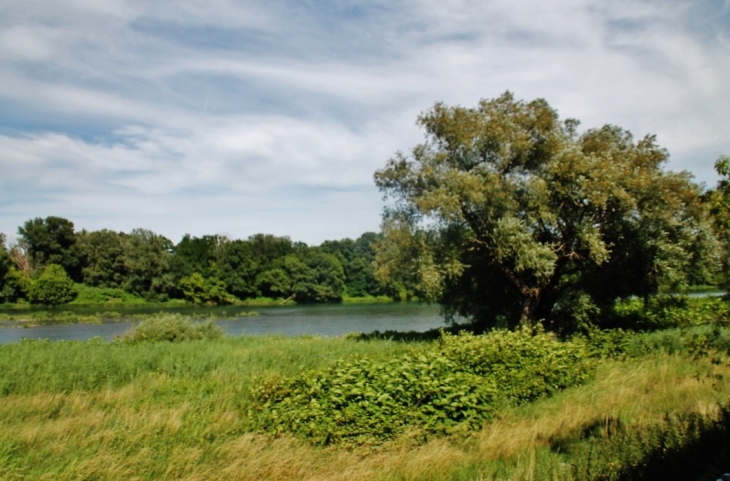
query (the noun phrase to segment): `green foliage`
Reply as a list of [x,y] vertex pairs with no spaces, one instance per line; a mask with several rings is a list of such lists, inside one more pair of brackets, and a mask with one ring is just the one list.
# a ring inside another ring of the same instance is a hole
[[291,255],[284,258],[284,265],[288,272],[292,282],[291,290],[299,302],[329,302],[341,300],[344,292],[345,282],[345,275],[342,266],[335,256],[315,251],[305,251],[296,258]]
[[268,234],[256,234],[249,237],[248,240],[254,255],[260,265],[260,271],[268,268],[275,260],[280,259],[294,252],[294,246],[290,238],[285,236],[276,236]]
[[182,239],[174,248],[174,254],[171,258],[171,268],[173,275],[177,278],[189,276],[196,272],[200,273],[206,278],[214,275],[218,258],[220,253],[228,242],[226,238],[215,235],[208,235],[198,238],[185,234]]
[[714,230],[722,245],[722,253],[721,257],[723,268],[717,279],[725,285],[730,285],[730,176],[730,157],[726,156],[720,156],[715,164],[715,170],[721,178],[718,182],[716,188],[708,191],[704,194],[703,199],[710,209],[712,216]]
[[94,287],[84,284],[76,284],[76,288],[78,295],[72,302],[72,304],[94,304],[117,303],[132,303],[136,304],[146,302],[143,298],[134,295],[120,288],[100,287]]
[[41,269],[49,264],[57,264],[62,266],[68,274],[76,281],[81,281],[81,261],[73,223],[65,218],[50,216],[44,219],[38,218],[26,221],[24,225],[18,228],[21,243],[25,247],[30,258],[32,269]]
[[582,384],[591,378],[594,366],[588,359],[586,346],[579,342],[558,342],[553,335],[527,329],[521,329],[516,331],[497,330],[485,335],[476,335],[462,332],[458,337],[444,332],[441,350],[446,357],[468,371],[496,382],[502,395],[517,403],[529,402],[537,398],[565,388]]
[[659,329],[677,327],[687,327],[708,324],[726,324],[730,322],[730,303],[723,298],[710,296],[693,298],[685,296],[654,296],[645,301],[635,298],[616,302],[607,323],[615,326],[639,329]]
[[716,267],[717,244],[700,194],[701,189],[687,172],[675,173],[663,171],[668,154],[651,135],[635,141],[630,131],[609,125],[577,134],[577,120],[561,120],[545,100],[517,101],[509,92],[495,99],[481,101],[475,108],[451,107],[439,103],[417,119],[428,140],[414,148],[409,156],[399,153],[374,175],[377,186],[392,201],[384,216],[384,239],[376,244],[378,277],[385,283],[395,282],[415,287],[418,297],[440,302],[448,315],[463,315],[486,327],[544,322],[546,327],[567,331],[578,328],[620,297],[647,296],[665,288],[678,288],[710,280]]
[[0,302],[2,302],[2,292],[5,282],[5,278],[10,269],[12,264],[8,250],[6,244],[6,238],[4,234],[0,232]]
[[153,300],[166,300],[167,296],[175,287],[172,276],[169,272],[169,264],[172,248],[172,244],[170,240],[151,231],[143,229],[136,229],[124,236],[126,246],[124,262],[128,272],[124,287],[128,292]]
[[309,439],[316,444],[345,443],[375,443],[390,439],[409,429],[416,429],[425,434],[462,432],[480,426],[507,406],[527,402],[561,389],[583,383],[592,376],[594,366],[582,344],[558,342],[552,335],[523,330],[516,332],[497,331],[483,336],[444,334],[440,342],[425,348],[416,353],[384,361],[362,358],[338,361],[334,366],[323,371],[312,371],[291,379],[261,380],[253,395],[258,403],[253,414],[260,429],[276,432],[291,432]]
[[683,355],[697,358],[704,357],[710,357],[715,358],[723,353],[730,353],[730,331],[722,328],[718,325],[668,329],[651,332],[645,332],[625,331],[621,329],[600,330],[596,329],[585,335],[581,335],[586,344],[591,356],[598,359],[631,359],[653,354],[664,353],[674,355]]
[[59,265],[53,264],[48,264],[42,273],[32,284],[28,292],[28,299],[31,304],[35,304],[53,307],[62,304],[68,303],[75,299],[77,292],[75,284],[68,276],[64,268]]
[[342,266],[334,255],[322,253],[312,249],[305,248],[294,254],[289,254],[275,263],[273,268],[267,270],[258,275],[256,281],[257,287],[264,296],[273,297],[290,297],[295,298],[297,302],[329,302],[341,300],[344,292],[345,278]]
[[0,299],[5,302],[10,302],[14,303],[27,298],[32,285],[32,281],[26,273],[11,266],[5,276],[4,283],[1,291],[0,292]]
[[384,294],[383,285],[376,279],[374,266],[375,256],[373,245],[379,238],[378,234],[371,232],[367,232],[354,241],[350,239],[345,239],[338,241],[325,241],[319,248],[324,252],[333,254],[343,266],[345,277],[347,297],[359,297],[376,296]]
[[127,343],[150,342],[179,342],[206,339],[221,339],[225,334],[212,320],[202,323],[195,323],[185,316],[170,314],[165,314],[144,320],[121,336],[120,340]]
[[186,300],[196,305],[200,305],[211,306],[229,304],[233,302],[232,297],[226,292],[224,283],[218,279],[212,278],[204,278],[200,273],[195,273],[190,276],[181,279],[179,286],[183,293]]
[[219,277],[224,283],[228,292],[233,295],[241,299],[253,297],[257,294],[255,283],[256,271],[256,261],[251,243],[239,240],[236,240],[225,243],[222,247],[217,263],[217,272]]
[[[9,250],[5,245],[5,236],[0,233],[0,302],[17,302],[28,296],[21,277],[9,271],[13,265],[31,276],[49,263],[61,264],[75,282],[98,289],[122,289],[129,294],[153,302],[165,302],[169,299],[187,299],[197,305],[219,304],[265,296],[275,299],[285,297],[301,302],[339,302],[348,290],[350,296],[377,296],[385,293],[374,276],[372,243],[379,235],[368,232],[358,239],[326,242],[322,248],[311,248],[302,243],[294,243],[287,237],[257,234],[245,240],[233,240],[217,235],[197,237],[185,235],[177,245],[150,230],[136,229],[127,234],[108,230],[74,232],[73,223],[63,218],[31,219],[18,229],[21,237],[18,244]],[[78,303],[106,303],[106,298],[121,299],[119,292],[86,291]],[[196,272],[204,279],[203,285],[196,279],[191,279]],[[187,285],[187,292],[183,292],[182,285]]]
[[271,298],[279,298],[284,296],[291,291],[291,282],[286,272],[282,269],[278,268],[274,268],[265,271],[259,274],[256,279],[256,283],[257,287],[263,296]]
[[[730,409],[723,405],[717,418],[696,413],[665,413],[663,418],[645,426],[627,426],[616,418],[610,417],[585,427],[570,438],[550,439],[551,447],[555,452],[567,452],[572,461],[570,465],[571,480],[632,481],[674,479],[678,480],[709,479],[693,477],[698,472],[708,472],[708,463],[714,460],[706,454],[720,451],[727,455],[726,443],[730,432]],[[709,475],[713,478],[727,468],[716,466],[717,472]]]
[[125,235],[105,229],[92,232],[82,231],[77,236],[79,248],[81,252],[83,263],[82,271],[83,277],[83,283],[90,286],[106,288],[121,288],[125,285],[129,272],[125,252],[127,248]]

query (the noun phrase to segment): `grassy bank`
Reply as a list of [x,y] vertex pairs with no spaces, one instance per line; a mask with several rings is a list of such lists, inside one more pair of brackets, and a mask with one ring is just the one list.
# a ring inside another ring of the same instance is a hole
[[100,308],[92,307],[71,309],[35,310],[22,310],[0,311],[0,328],[24,328],[49,325],[76,324],[99,324],[103,322],[117,322],[140,321],[156,317],[164,313],[183,313],[191,319],[224,319],[251,316],[258,316],[259,312],[246,309],[237,309],[231,305],[226,308],[208,309],[197,312],[189,307],[170,306],[165,308],[147,306],[135,308],[124,308],[117,310],[113,308]]
[[[212,315],[218,318],[239,317],[259,314],[248,308],[263,307],[296,306],[295,301],[262,297],[238,301],[231,305],[212,307],[197,307],[183,301],[175,299],[164,302],[152,302],[129,295],[125,297],[105,297],[106,301],[97,296],[84,295],[69,304],[52,308],[45,308],[24,303],[0,305],[0,327],[31,327],[43,325],[85,323],[92,324],[117,320],[141,320],[163,312],[183,313],[194,318],[206,318]],[[378,304],[394,302],[386,296],[370,297],[347,297],[342,300],[342,304]],[[115,293],[120,290],[106,289]],[[99,288],[92,293],[98,294]]]
[[599,358],[593,381],[508,410],[468,434],[423,438],[409,431],[381,445],[320,447],[286,433],[275,436],[256,430],[248,413],[256,405],[251,393],[254,386],[333,367],[339,360],[365,356],[375,363],[417,353],[431,344],[382,340],[359,341],[342,338],[241,337],[177,343],[27,342],[0,347],[0,479],[107,480],[147,479],[226,480],[248,479],[355,480],[474,480],[713,479],[730,467],[717,464],[730,445],[730,418],[722,408],[730,401],[730,362],[725,354],[728,331],[666,331],[600,343],[610,348],[595,351]]

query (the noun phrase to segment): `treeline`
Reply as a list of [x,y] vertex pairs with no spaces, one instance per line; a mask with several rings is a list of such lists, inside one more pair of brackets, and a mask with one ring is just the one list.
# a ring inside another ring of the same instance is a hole
[[71,220],[52,216],[29,220],[19,227],[17,244],[7,245],[4,235],[0,234],[0,302],[13,303],[27,301],[36,304],[56,305],[71,301],[76,291],[73,283],[103,289],[113,298],[126,293],[159,303],[171,299],[184,299],[197,305],[220,305],[253,298],[292,299],[298,302],[339,302],[345,297],[389,296],[400,299],[408,297],[408,289],[399,283],[385,284],[376,280],[373,267],[375,256],[373,247],[380,235],[369,231],[355,240],[347,239],[325,242],[319,246],[309,246],[286,237],[263,234],[256,234],[244,240],[217,235],[193,236],[185,235],[177,245],[167,238],[149,230],[136,229],[128,233],[106,230],[76,232]]

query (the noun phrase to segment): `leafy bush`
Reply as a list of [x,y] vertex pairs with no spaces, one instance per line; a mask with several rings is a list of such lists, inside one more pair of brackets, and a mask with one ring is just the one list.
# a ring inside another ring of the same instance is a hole
[[231,295],[226,292],[224,283],[218,279],[212,278],[205,279],[200,273],[195,273],[180,280],[179,286],[183,293],[186,300],[196,305],[201,305],[212,306],[230,304],[234,301]]
[[468,333],[462,333],[457,336],[444,333],[441,342],[441,350],[444,355],[467,371],[492,380],[498,385],[502,394],[517,403],[527,402],[561,389],[582,384],[591,377],[593,370],[593,362],[588,359],[588,352],[585,345],[579,342],[558,342],[553,335],[526,329],[516,331],[500,330],[494,331],[487,335],[476,335]]
[[62,266],[55,264],[49,264],[38,278],[32,284],[28,292],[28,299],[31,304],[38,304],[48,306],[54,306],[71,302],[77,295],[75,285]]
[[188,318],[181,315],[171,314],[168,314],[144,320],[129,330],[121,337],[121,341],[133,343],[140,342],[157,342],[161,341],[176,342],[205,339],[218,339],[224,336],[224,332],[212,320],[202,323],[194,323]]
[[620,301],[614,306],[612,324],[637,329],[659,329],[677,327],[687,327],[705,324],[727,324],[730,320],[730,303],[719,297],[709,297],[691,298],[684,296],[654,296],[645,304],[643,300],[636,298]]
[[28,295],[32,285],[32,281],[26,273],[18,270],[11,266],[9,270],[5,275],[4,284],[0,290],[0,301],[15,303],[23,299],[27,299]]
[[625,331],[621,329],[603,330],[595,329],[583,338],[587,344],[591,356],[598,358],[611,358],[615,359],[636,358],[655,353],[682,354],[697,357],[713,356],[724,352],[730,354],[730,330],[723,328],[718,324],[686,328],[679,328],[650,332],[643,332]]
[[78,295],[76,299],[71,303],[76,304],[91,304],[114,303],[145,303],[144,299],[119,288],[98,287],[94,287],[83,284],[76,284]]
[[468,334],[443,335],[440,343],[427,346],[419,353],[385,361],[377,361],[363,357],[340,361],[325,371],[311,371],[292,379],[261,381],[253,393],[257,409],[250,414],[259,428],[275,433],[290,432],[308,438],[315,444],[346,443],[373,443],[390,439],[410,428],[414,428],[423,434],[454,433],[480,426],[507,406],[529,401],[557,390],[584,382],[592,376],[593,365],[583,344],[564,343],[547,334],[525,330],[514,333],[499,331],[480,336]]

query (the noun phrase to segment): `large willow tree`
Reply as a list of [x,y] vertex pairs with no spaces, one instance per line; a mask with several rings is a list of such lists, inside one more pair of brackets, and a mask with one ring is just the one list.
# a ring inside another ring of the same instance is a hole
[[552,328],[574,328],[593,319],[617,298],[633,295],[647,296],[662,288],[678,288],[709,276],[715,262],[715,244],[700,197],[700,189],[686,172],[674,173],[663,170],[668,154],[650,135],[635,142],[630,132],[610,125],[578,134],[578,120],[561,120],[545,100],[523,102],[506,93],[497,99],[481,101],[476,108],[450,107],[438,104],[420,116],[417,123],[426,131],[426,142],[415,147],[409,156],[399,153],[375,174],[375,183],[390,201],[384,215],[384,240],[377,245],[377,272],[381,280],[414,284],[420,297],[441,303],[446,313],[467,316],[483,326],[544,322]]

